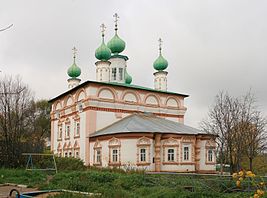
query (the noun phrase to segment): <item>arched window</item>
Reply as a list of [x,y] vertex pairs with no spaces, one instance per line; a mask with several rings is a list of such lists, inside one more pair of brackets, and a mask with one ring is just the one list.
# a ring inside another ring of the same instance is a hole
[[173,148],[169,148],[168,151],[168,161],[170,162],[174,162],[174,149]]
[[215,164],[216,162],[216,158],[215,153],[216,145],[215,141],[211,140],[208,140],[206,143],[205,147],[206,153],[206,164]]
[[213,162],[213,150],[209,149],[208,152],[208,160],[209,162]]
[[97,140],[95,144],[94,145],[94,163],[92,163],[96,166],[101,166],[102,164],[102,147],[99,141]]
[[62,130],[63,132],[62,128],[62,124],[60,121],[58,124],[58,129],[57,140],[60,141],[62,140]]
[[140,166],[145,166],[150,165],[151,160],[150,159],[150,154],[151,156],[150,151],[151,153],[150,148],[151,144],[150,139],[146,137],[144,137],[140,138],[137,142],[137,165]]
[[112,166],[119,166],[121,163],[121,147],[120,140],[114,137],[109,141],[109,165]]
[[183,137],[181,141],[181,163],[183,163],[194,162],[195,158],[195,154],[194,145],[193,147],[194,143],[194,138],[190,137]]
[[183,150],[183,160],[185,161],[189,161],[189,145],[184,145]]
[[179,144],[177,140],[171,137],[172,138],[167,139],[163,141],[163,164],[174,164],[178,163],[179,150]]
[[65,140],[69,139],[70,137],[70,120],[68,117],[65,122]]
[[73,155],[75,158],[79,158],[80,157],[79,152],[80,154],[80,147],[78,141],[76,140],[73,147]]

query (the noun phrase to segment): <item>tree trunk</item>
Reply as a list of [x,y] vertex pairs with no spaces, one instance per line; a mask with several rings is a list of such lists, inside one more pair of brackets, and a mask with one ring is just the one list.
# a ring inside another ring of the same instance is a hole
[[223,155],[223,145],[222,143],[220,150],[221,155],[220,153],[221,157],[220,162],[220,167],[221,171],[220,169],[221,175],[223,175],[223,164],[224,160]]
[[252,171],[253,167],[253,158],[250,157],[249,160],[249,170]]

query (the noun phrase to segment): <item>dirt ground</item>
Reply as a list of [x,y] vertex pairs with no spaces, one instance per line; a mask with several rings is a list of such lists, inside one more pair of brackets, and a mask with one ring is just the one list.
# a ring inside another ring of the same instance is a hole
[[[13,185],[14,186],[10,185],[2,185],[4,186],[0,186],[0,198],[7,198],[9,194],[12,189],[17,189],[20,193],[25,192],[37,191],[37,189],[35,188],[30,188],[20,187]],[[14,198],[16,193],[14,192],[13,192],[14,197],[13,195]]]

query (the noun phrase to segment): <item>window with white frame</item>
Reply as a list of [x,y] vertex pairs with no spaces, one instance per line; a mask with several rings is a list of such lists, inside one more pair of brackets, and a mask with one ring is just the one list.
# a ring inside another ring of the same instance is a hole
[[168,160],[169,162],[173,162],[174,160],[174,149],[172,148],[170,149],[168,149]]
[[100,69],[100,81],[102,81],[102,69]]
[[137,140],[137,165],[140,166],[146,166],[150,164],[151,162],[150,155],[151,157],[150,153],[151,139],[146,137],[142,137]]
[[211,140],[207,140],[205,145],[206,151],[206,163],[210,163],[214,164],[216,161],[215,148],[216,150],[216,141],[215,143],[214,139],[209,139]]
[[97,140],[94,145],[94,158],[93,162],[94,160],[94,165],[101,165],[102,161],[102,147],[99,141]]
[[82,102],[78,102],[78,111],[81,112],[83,111],[83,106]]
[[68,125],[70,124],[66,125],[65,134],[65,138],[69,138],[70,136],[70,125]]
[[72,152],[69,152],[69,157],[72,157]]
[[59,126],[58,131],[58,139],[62,139],[62,126]]
[[163,165],[164,163],[171,164],[176,164],[178,162],[179,158],[178,156],[179,152],[179,144],[178,140],[172,137],[162,141],[163,145],[162,144],[163,149]]
[[116,163],[117,161],[118,163],[118,149],[112,149],[112,162]]
[[119,80],[123,80],[123,68],[119,68]]
[[101,165],[102,159],[102,149],[100,148],[95,148],[94,153],[94,164],[99,165]]
[[183,160],[185,161],[189,161],[189,146],[184,146],[183,149]]
[[116,71],[117,73],[116,68],[112,68],[112,74],[111,78],[112,80],[116,80]]
[[120,154],[121,145],[120,140],[117,138],[114,137],[110,139],[108,144],[109,150],[109,162],[111,166],[116,166],[120,165],[121,161],[121,155],[120,157],[121,153]]
[[68,153],[66,151],[65,153],[65,157],[68,157]]
[[80,134],[80,123],[78,122],[76,122],[76,136],[79,136]]
[[213,151],[214,150],[210,149],[208,151],[208,162],[213,162]]
[[101,163],[101,149],[97,149],[96,152],[96,163]]
[[140,162],[146,162],[146,149],[145,148],[141,148],[140,151]]

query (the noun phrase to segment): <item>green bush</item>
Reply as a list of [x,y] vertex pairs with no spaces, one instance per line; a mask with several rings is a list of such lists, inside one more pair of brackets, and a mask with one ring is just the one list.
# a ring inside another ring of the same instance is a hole
[[0,183],[7,183],[22,184],[30,186],[38,186],[46,181],[47,174],[45,172],[37,171],[28,171],[20,169],[0,169]]
[[[241,192],[234,192],[232,187],[233,183],[231,178],[227,178],[216,176],[179,175],[175,175],[169,174],[165,175],[151,174],[145,174],[121,172],[115,169],[86,169],[83,165],[79,168],[83,171],[64,170],[66,164],[56,175],[48,175],[47,173],[38,171],[29,171],[14,169],[0,169],[0,183],[10,182],[20,184],[32,185],[41,189],[51,190],[56,189],[63,189],[95,193],[100,193],[101,197],[114,198],[120,197],[133,198],[139,197],[150,198],[170,198],[174,197],[189,198],[207,198],[211,197],[226,198],[249,197],[251,193]],[[79,197],[77,194],[65,193],[62,195],[56,195],[55,198],[68,197]],[[62,160],[67,160],[70,165],[76,168],[75,164],[70,158]]]
[[79,170],[81,171],[86,169],[85,165],[84,167],[84,162],[82,160],[75,158],[56,157],[56,161],[57,169],[60,171],[68,171]]

